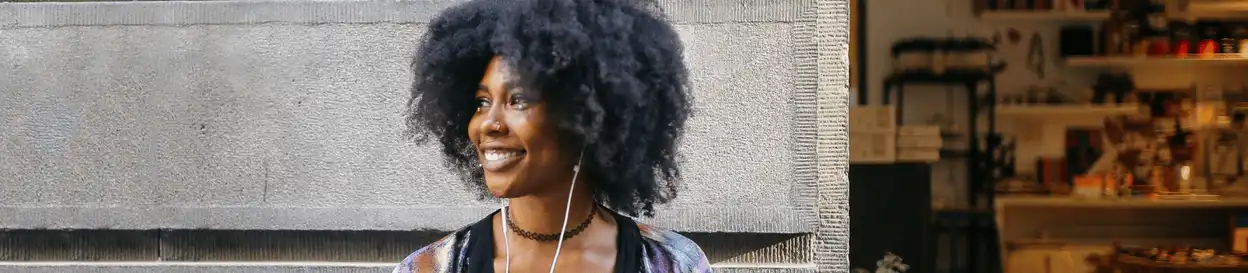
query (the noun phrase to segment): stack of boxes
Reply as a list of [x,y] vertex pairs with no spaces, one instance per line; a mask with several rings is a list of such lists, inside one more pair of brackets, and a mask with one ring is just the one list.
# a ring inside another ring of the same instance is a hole
[[908,162],[934,162],[940,160],[940,151],[943,146],[939,125],[904,125],[899,127],[897,139],[897,161]]
[[850,162],[854,164],[886,164],[896,162],[896,121],[894,117],[895,111],[893,107],[889,106],[873,107],[865,106],[863,107],[851,107],[849,111],[850,155]]
[[856,164],[888,164],[898,162],[933,162],[940,160],[940,150],[943,145],[939,126],[933,125],[904,125],[900,126],[896,125],[895,110],[892,106],[863,106],[849,109],[850,123],[850,162]]

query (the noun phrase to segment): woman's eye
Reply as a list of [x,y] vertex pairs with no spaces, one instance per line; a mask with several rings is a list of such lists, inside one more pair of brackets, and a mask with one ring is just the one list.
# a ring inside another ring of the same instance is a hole
[[525,98],[517,96],[514,96],[509,103],[514,108],[523,110],[523,109],[527,108],[530,102]]
[[487,100],[482,98],[478,98],[480,99],[477,99],[478,105],[478,110],[482,110],[487,109],[490,107],[490,102]]

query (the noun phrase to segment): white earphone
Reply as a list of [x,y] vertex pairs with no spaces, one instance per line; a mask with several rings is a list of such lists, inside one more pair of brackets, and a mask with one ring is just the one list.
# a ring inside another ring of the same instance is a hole
[[[561,250],[562,245],[567,228],[571,201],[575,187],[575,183],[583,158],[584,148],[582,148],[577,163],[573,168],[574,174],[572,179],[570,188],[565,207],[565,211],[557,245],[550,269],[550,273],[554,273]],[[510,250],[508,221],[507,208],[509,204],[505,198],[502,210],[501,208],[502,218],[502,232],[504,236],[505,252],[505,272],[510,273]]]

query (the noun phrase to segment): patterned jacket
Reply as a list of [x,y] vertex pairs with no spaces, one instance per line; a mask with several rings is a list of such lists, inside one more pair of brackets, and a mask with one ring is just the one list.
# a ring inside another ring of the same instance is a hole
[[[619,249],[615,269],[615,273],[711,273],[709,262],[699,247],[691,240],[675,232],[657,229],[647,225],[637,223],[628,217],[613,213],[620,228]],[[491,214],[484,219],[474,224],[463,228],[409,255],[394,269],[393,273],[493,273],[493,239]]]

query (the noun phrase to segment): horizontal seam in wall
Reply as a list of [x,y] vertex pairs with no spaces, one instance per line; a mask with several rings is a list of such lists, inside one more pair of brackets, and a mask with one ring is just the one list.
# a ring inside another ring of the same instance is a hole
[[[8,26],[0,25],[0,29],[49,29],[83,27],[182,27],[207,26],[313,26],[336,25],[423,25],[426,23],[420,22],[371,22],[353,23],[349,22],[327,23],[309,23],[274,21],[269,22],[233,23],[178,24],[72,24],[20,26]],[[797,21],[735,21],[733,22],[674,22],[673,24],[677,26],[708,26],[748,24],[758,26],[763,26],[771,24],[778,25],[790,25],[801,22]]]
[[[266,206],[258,207],[236,206],[203,207],[131,206],[69,207],[39,206],[30,207],[0,205],[0,219],[9,219],[0,224],[0,229],[245,229],[272,230],[432,230],[451,231],[477,220],[496,208],[480,206],[386,206],[364,207],[286,207]],[[653,219],[645,218],[640,221],[682,232],[729,232],[799,234],[813,232],[814,228],[801,220],[803,211],[793,207],[752,207],[727,209],[720,207],[676,207],[660,211],[659,216]],[[694,222],[682,219],[701,219]]]

